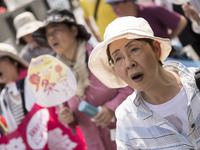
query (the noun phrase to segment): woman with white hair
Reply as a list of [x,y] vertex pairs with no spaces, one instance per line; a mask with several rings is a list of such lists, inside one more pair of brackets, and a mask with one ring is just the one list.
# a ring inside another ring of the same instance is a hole
[[195,81],[194,76],[197,68],[188,68],[178,62],[173,61],[164,62],[171,50],[170,41],[169,39],[155,37],[151,28],[147,21],[142,18],[137,18],[128,16],[130,17],[122,17],[115,20],[107,26],[104,36],[104,41],[98,44],[91,53],[89,60],[89,67],[95,76],[107,86],[111,88],[120,88],[128,85],[136,90],[117,108],[115,113],[117,120],[116,139],[118,150],[149,149],[171,149],[175,150],[192,149],[200,149],[200,94]]

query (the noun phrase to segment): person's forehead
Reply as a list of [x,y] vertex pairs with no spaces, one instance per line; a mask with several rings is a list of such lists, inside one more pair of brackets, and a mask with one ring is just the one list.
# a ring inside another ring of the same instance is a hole
[[131,39],[121,38],[123,39],[118,39],[110,43],[109,46],[111,45],[114,46],[112,45],[116,46],[114,45],[119,45],[119,44],[124,46],[127,47],[130,43],[133,44],[141,43],[143,41],[139,39]]
[[4,61],[10,61],[12,59],[8,56],[1,56],[0,58],[0,62],[4,62],[2,61],[6,62]]
[[135,39],[130,39],[122,38],[124,39],[119,39],[110,43],[109,45],[109,49],[111,53],[114,52],[118,52],[125,48],[125,49],[129,47],[131,45],[135,44],[135,42],[136,44]]
[[45,29],[46,30],[53,28],[58,28],[64,26],[66,26],[65,23],[51,23],[48,25],[47,26]]

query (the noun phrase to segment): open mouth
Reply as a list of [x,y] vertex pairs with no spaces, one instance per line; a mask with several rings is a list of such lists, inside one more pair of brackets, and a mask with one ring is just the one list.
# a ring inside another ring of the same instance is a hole
[[58,43],[54,43],[53,46],[54,47],[58,46]]
[[138,74],[133,76],[132,75],[132,80],[137,80],[142,78],[143,76],[143,74]]

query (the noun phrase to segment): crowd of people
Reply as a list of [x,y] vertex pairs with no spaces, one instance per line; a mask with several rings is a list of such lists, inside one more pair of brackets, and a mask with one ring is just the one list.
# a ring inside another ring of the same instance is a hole
[[[6,135],[14,131],[33,107],[36,101],[31,94],[30,88],[27,82],[27,72],[31,59],[46,54],[53,56],[68,66],[75,76],[77,84],[77,88],[74,96],[66,102],[63,103],[64,107],[58,111],[58,120],[74,133],[81,132],[86,146],[85,150],[112,150],[161,149],[172,149],[176,150],[189,149],[200,149],[200,92],[196,84],[195,77],[195,73],[199,69],[194,67],[187,67],[178,61],[165,61],[171,54],[173,50],[171,40],[175,38],[185,39],[187,27],[192,29],[192,25],[188,23],[191,18],[196,22],[197,26],[200,25],[200,18],[198,10],[189,3],[183,0],[179,5],[184,13],[180,13],[163,6],[156,4],[156,2],[139,2],[135,0],[80,0],[80,6],[84,12],[83,16],[90,31],[84,25],[79,23],[72,10],[62,9],[51,9],[46,12],[44,20],[37,20],[33,13],[27,11],[19,14],[12,20],[16,31],[16,44],[23,45],[23,49],[18,50],[13,46],[6,43],[0,43],[0,83],[5,85],[1,92],[0,101],[2,112],[2,117],[5,117],[5,121],[1,135]],[[92,117],[78,110],[79,104],[84,101],[97,108],[101,108],[97,114]],[[96,31],[91,21],[92,16],[98,28]],[[99,42],[94,45],[90,39],[92,36]],[[199,54],[198,49],[193,43],[189,43],[194,47],[195,51]],[[199,36],[196,30],[194,38]],[[187,34],[194,32],[187,29]]]

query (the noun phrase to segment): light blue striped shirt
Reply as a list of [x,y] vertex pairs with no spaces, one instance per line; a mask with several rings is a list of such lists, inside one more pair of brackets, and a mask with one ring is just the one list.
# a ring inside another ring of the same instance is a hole
[[139,149],[148,150],[183,150],[190,150],[194,149],[196,150],[200,150],[200,93],[196,85],[194,77],[195,72],[197,68],[188,68],[177,62],[173,62],[171,61],[164,64],[164,68],[167,70],[173,69],[177,70],[184,88],[186,92],[188,99],[187,113],[189,124],[189,133],[186,137],[181,134],[166,122],[166,120],[162,118],[149,109],[142,101],[140,94],[136,91],[132,94],[118,107],[116,111],[117,123],[116,135],[117,149],[120,150],[141,150]]

